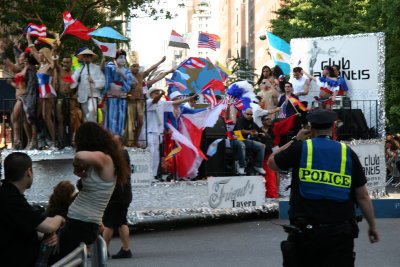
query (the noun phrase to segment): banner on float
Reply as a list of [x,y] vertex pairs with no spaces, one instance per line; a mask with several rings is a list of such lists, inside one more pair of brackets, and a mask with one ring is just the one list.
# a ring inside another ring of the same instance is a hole
[[131,180],[132,188],[150,188],[152,179],[151,172],[151,157],[149,149],[127,149],[129,154],[131,167]]
[[265,191],[264,178],[261,176],[236,176],[232,177],[214,177],[208,178],[208,201],[211,208],[241,208],[259,206],[264,204],[265,200]]
[[371,144],[365,144],[349,145],[355,152],[358,156],[364,170],[365,175],[367,179],[367,187],[369,192],[373,194],[380,193],[385,191],[386,181],[386,166],[385,157],[384,144],[382,141],[381,143]]
[[[324,66],[329,65],[338,65],[341,69],[340,74],[345,80],[349,88],[348,95],[352,101],[352,109],[362,109],[365,116],[369,127],[378,127],[382,135],[384,126],[384,86],[385,68],[384,64],[385,52],[384,33],[367,33],[360,34],[337,36],[331,36],[312,38],[304,38],[292,39],[290,43],[291,49],[291,68],[299,66],[312,75],[317,77],[321,76]],[[315,82],[311,82],[310,91],[306,98],[310,108],[311,103],[315,101],[314,96],[319,96],[319,89]],[[378,113],[378,126],[375,125],[376,117]],[[369,108],[363,108],[366,104]],[[374,106],[372,111],[370,105]]]

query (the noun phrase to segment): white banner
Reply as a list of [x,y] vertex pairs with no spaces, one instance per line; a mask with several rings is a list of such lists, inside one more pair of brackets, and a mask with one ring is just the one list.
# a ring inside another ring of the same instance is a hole
[[131,180],[132,188],[149,188],[151,184],[152,179],[151,172],[151,157],[149,149],[131,149],[127,148],[129,154],[131,166],[132,173],[131,174]]
[[238,208],[259,206],[265,204],[265,191],[264,178],[261,176],[234,176],[232,177],[216,177],[208,178],[208,201],[211,208]]
[[365,174],[367,178],[367,185],[369,193],[383,192],[385,191],[386,175],[386,166],[384,150],[384,142],[376,144],[365,144],[349,145],[355,151],[359,158],[364,170]]

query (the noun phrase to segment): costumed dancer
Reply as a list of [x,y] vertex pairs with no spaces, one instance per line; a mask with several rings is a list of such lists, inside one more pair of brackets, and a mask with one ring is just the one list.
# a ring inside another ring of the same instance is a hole
[[126,63],[126,53],[123,49],[118,50],[114,61],[107,64],[105,70],[105,76],[106,80],[104,92],[103,94],[107,97],[107,109],[104,126],[108,130],[117,135],[123,137],[124,133],[125,121],[126,107],[127,103],[126,98],[126,94],[130,91],[133,80],[133,76],[129,69],[125,67]]

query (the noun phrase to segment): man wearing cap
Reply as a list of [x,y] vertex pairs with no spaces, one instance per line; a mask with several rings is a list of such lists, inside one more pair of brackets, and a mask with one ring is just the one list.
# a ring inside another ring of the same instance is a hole
[[289,213],[290,225],[284,227],[288,235],[288,239],[280,244],[283,255],[283,266],[354,266],[355,257],[354,248],[354,240],[358,235],[358,228],[355,213],[355,204],[357,203],[369,226],[368,235],[371,243],[379,242],[379,235],[376,229],[373,207],[366,186],[366,178],[360,162],[355,152],[345,144],[331,140],[333,124],[337,117],[335,112],[328,110],[317,110],[306,116],[311,125],[311,129],[302,128],[292,141],[288,143],[271,155],[268,161],[268,167],[276,171],[292,169],[291,193]]
[[147,92],[147,96],[150,98],[146,100],[147,111],[146,114],[147,122],[148,144],[152,158],[152,173],[153,177],[157,178],[158,174],[158,168],[160,160],[160,152],[159,150],[160,140],[162,140],[162,135],[164,128],[164,112],[173,112],[175,106],[191,100],[194,96],[186,98],[173,101],[167,101],[161,100],[165,93],[164,91],[158,88],[153,87]]
[[74,81],[71,85],[71,89],[77,88],[78,101],[81,105],[81,108],[83,113],[84,121],[90,121],[97,122],[97,102],[100,95],[100,90],[104,87],[105,83],[105,77],[101,69],[98,65],[92,63],[94,58],[98,56],[88,48],[80,52],[79,52],[77,56],[79,60],[83,60],[83,66],[77,69],[72,76],[72,78]]

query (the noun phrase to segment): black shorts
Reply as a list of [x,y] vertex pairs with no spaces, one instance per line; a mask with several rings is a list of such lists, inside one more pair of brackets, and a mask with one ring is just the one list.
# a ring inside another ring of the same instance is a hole
[[103,223],[105,227],[110,228],[117,228],[121,226],[122,225],[126,225],[128,224],[127,219],[128,206],[122,205],[110,205],[105,209],[103,217]]

